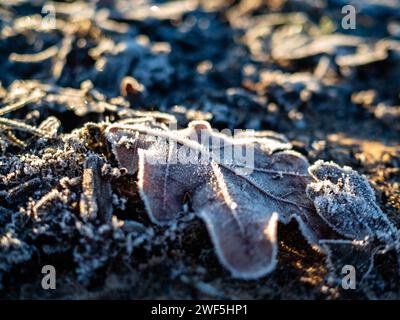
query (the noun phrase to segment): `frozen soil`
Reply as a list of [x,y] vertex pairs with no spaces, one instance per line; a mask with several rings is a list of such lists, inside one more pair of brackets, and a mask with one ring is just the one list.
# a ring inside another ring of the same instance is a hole
[[[375,257],[375,276],[356,290],[342,290],[338,282],[330,281],[324,255],[309,246],[294,222],[279,226],[279,253],[276,271],[253,282],[234,279],[219,263],[203,222],[188,210],[174,226],[166,227],[156,226],[150,222],[136,187],[136,177],[120,171],[102,134],[105,121],[116,121],[143,116],[143,112],[159,111],[175,116],[182,128],[192,119],[206,119],[216,128],[271,130],[285,135],[297,151],[307,157],[310,163],[320,159],[350,166],[367,177],[375,192],[378,205],[396,226],[400,228],[400,33],[400,3],[395,0],[378,2],[364,1],[360,8],[356,30],[343,30],[341,26],[341,1],[322,1],[320,6],[313,1],[225,1],[141,2],[140,10],[131,8],[128,1],[57,2],[55,7],[58,21],[55,29],[41,29],[41,2],[10,1],[0,4],[0,108],[24,101],[25,106],[1,117],[22,121],[36,128],[53,116],[60,122],[41,126],[52,133],[45,137],[12,129],[22,145],[6,135],[11,129],[0,125],[1,138],[0,177],[0,297],[6,299],[205,299],[391,299],[400,297],[400,281],[394,251]],[[81,181],[88,153],[101,155],[106,161],[105,171],[112,190],[112,219],[84,220],[79,202],[83,191]],[[57,272],[57,290],[41,290],[41,267],[47,264],[55,265]],[[53,198],[37,203],[54,190]],[[35,91],[39,97],[29,101]]]

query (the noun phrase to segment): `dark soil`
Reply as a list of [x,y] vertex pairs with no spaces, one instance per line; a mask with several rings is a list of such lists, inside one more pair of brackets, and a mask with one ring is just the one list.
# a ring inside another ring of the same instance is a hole
[[[206,119],[216,128],[270,130],[286,135],[296,150],[313,162],[320,159],[350,166],[367,177],[375,191],[378,204],[396,226],[400,224],[400,1],[363,1],[358,8],[356,29],[344,30],[341,25],[343,1],[272,0],[182,1],[144,1],[140,8],[122,0],[89,2],[55,2],[57,22],[55,29],[43,28],[42,1],[7,1],[0,3],[0,108],[29,99],[36,88],[41,94],[40,98],[26,102],[24,107],[1,116],[8,119],[21,120],[35,128],[52,115],[60,120],[58,131],[50,140],[0,125],[0,240],[8,233],[13,240],[0,241],[0,297],[7,299],[51,298],[64,299],[209,299],[391,299],[400,297],[400,282],[395,254],[391,252],[376,256],[374,277],[355,290],[343,290],[337,281],[330,281],[324,255],[309,246],[295,223],[279,226],[279,251],[277,268],[273,273],[255,281],[235,280],[219,263],[202,220],[188,214],[173,228],[155,226],[149,221],[135,184],[135,177],[114,172],[110,176],[113,193],[113,221],[84,222],[79,215],[79,199],[82,189],[74,179],[82,175],[85,156],[90,152],[102,154],[110,168],[118,169],[102,133],[102,121],[115,121],[138,116],[137,111],[158,111],[174,115],[182,128],[192,119]],[[57,268],[57,290],[41,290],[41,267],[48,263]],[[39,209],[34,209],[40,199],[54,189],[62,195]],[[122,243],[131,232],[133,239],[143,239],[129,254]],[[38,172],[24,172],[24,162],[35,163]],[[19,145],[7,134],[11,130],[24,145]],[[74,131],[74,138],[59,138]],[[87,229],[75,227],[82,223]]]

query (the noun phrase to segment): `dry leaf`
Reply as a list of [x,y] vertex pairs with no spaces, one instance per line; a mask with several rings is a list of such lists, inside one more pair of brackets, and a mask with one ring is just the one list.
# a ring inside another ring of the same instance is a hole
[[369,237],[378,239],[388,243],[396,241],[398,230],[389,220],[376,203],[374,191],[370,186],[367,179],[356,172],[349,167],[341,167],[332,162],[317,161],[309,170],[311,174],[316,181],[308,185],[307,190],[307,194],[313,201],[317,211],[321,218],[332,228],[342,235],[350,239],[357,240],[364,240]]
[[319,242],[327,256],[327,265],[334,277],[341,280],[342,274],[342,266],[351,265],[355,267],[361,282],[376,271],[374,267],[374,257],[380,253],[386,253],[388,249],[393,249],[397,252],[398,266],[400,266],[400,254],[399,249],[398,230],[376,204],[375,195],[366,178],[349,167],[341,167],[332,162],[326,162],[319,160],[308,169],[314,180],[308,185],[306,191],[309,198],[313,200],[317,212],[326,224],[346,239],[329,239],[319,238]]
[[[121,165],[127,167],[132,174],[138,168],[138,182],[141,194],[152,221],[159,224],[167,223],[176,218],[182,207],[184,198],[189,194],[194,211],[205,221],[220,261],[235,277],[247,279],[261,277],[274,269],[277,250],[277,220],[287,223],[294,217],[310,217],[314,210],[312,204],[305,195],[305,189],[310,180],[307,160],[298,153],[288,150],[290,146],[279,138],[250,137],[243,135],[233,138],[212,131],[208,123],[203,121],[196,121],[189,124],[188,128],[183,130],[164,130],[140,124],[127,126],[111,125],[107,131],[108,140],[113,144],[114,152]],[[235,146],[242,149],[251,146],[254,150],[254,167],[245,165],[238,159],[229,159],[224,152],[228,146]],[[313,238],[308,229],[309,223],[303,223],[303,232],[308,233],[309,239]],[[186,158],[182,157],[182,153],[196,151]],[[215,142],[209,146],[205,142],[211,140]],[[186,159],[187,163],[176,161]],[[214,148],[215,144],[221,147]]]
[[358,265],[368,268],[376,251],[369,239],[375,238],[393,247],[397,240],[397,230],[376,204],[374,194],[366,179],[348,167],[342,168],[335,164],[318,161],[311,167],[303,156],[290,150],[290,146],[284,137],[272,133],[258,134],[241,133],[233,137],[213,131],[206,121],[194,121],[184,130],[171,130],[151,122],[125,125],[117,124],[108,126],[106,135],[120,166],[127,168],[129,173],[137,173],[139,189],[151,221],[158,224],[168,224],[179,216],[185,199],[190,198],[193,209],[205,222],[221,263],[237,278],[252,279],[261,277],[274,269],[277,250],[277,222],[288,223],[294,218],[299,224],[300,230],[311,245],[328,255],[328,264],[334,265],[332,253],[341,245],[362,253],[359,257],[369,257]]

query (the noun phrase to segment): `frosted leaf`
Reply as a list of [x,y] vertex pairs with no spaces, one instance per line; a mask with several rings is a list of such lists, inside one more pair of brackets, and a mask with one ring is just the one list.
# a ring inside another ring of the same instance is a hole
[[127,169],[128,173],[132,174],[137,171],[138,155],[138,149],[145,149],[149,147],[155,140],[134,130],[130,130],[131,126],[122,124],[118,124],[110,126],[107,130],[106,135],[108,140],[111,144],[112,151],[118,162],[120,166]]
[[349,167],[341,167],[332,162],[317,161],[309,170],[310,173],[316,181],[309,184],[306,191],[309,198],[313,200],[316,209],[321,218],[330,226],[340,234],[354,240],[363,240],[367,237],[380,239],[386,242],[392,241],[396,238],[397,230],[382,211],[376,203],[374,192],[365,177],[360,175]]
[[[287,223],[293,217],[316,217],[312,204],[305,195],[305,188],[310,179],[307,171],[309,162],[299,154],[287,149],[291,146],[280,138],[275,139],[271,133],[267,138],[243,136],[234,138],[213,132],[208,123],[203,121],[197,121],[189,124],[188,128],[183,130],[164,130],[138,124],[123,128],[112,125],[107,129],[108,140],[114,143],[113,150],[118,160],[133,172],[138,168],[138,181],[140,193],[152,222],[160,224],[172,222],[181,210],[184,200],[189,195],[193,209],[205,222],[221,263],[236,277],[246,279],[261,277],[274,269],[277,250],[277,220]],[[236,159],[230,161],[225,157],[224,148],[212,148],[205,142],[212,140],[221,146],[254,146],[254,168],[245,174],[239,169],[250,169]],[[199,152],[190,159],[201,158],[198,162],[181,163],[172,161],[182,155],[183,150]],[[125,132],[131,139],[131,143],[125,145],[120,143]],[[312,239],[308,224],[304,223],[303,231]]]

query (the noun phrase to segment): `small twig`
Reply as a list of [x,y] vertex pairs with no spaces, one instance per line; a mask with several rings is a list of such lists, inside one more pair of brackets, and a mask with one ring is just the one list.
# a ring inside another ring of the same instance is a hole
[[25,106],[26,104],[34,102],[40,99],[43,95],[37,91],[36,91],[27,98],[10,105],[0,108],[0,116],[2,116],[6,114],[19,109]]
[[52,46],[40,52],[33,54],[23,54],[11,53],[9,57],[9,60],[16,62],[29,63],[37,63],[42,62],[53,57],[58,53],[58,49],[57,46]]
[[21,131],[30,133],[40,137],[42,137],[46,135],[40,130],[32,126],[26,124],[20,121],[8,119],[6,118],[0,117],[0,127],[5,127],[9,129],[15,129]]
[[26,144],[15,136],[11,131],[7,131],[6,133],[7,135],[7,139],[13,144],[18,146],[22,148],[27,146],[26,145]]

